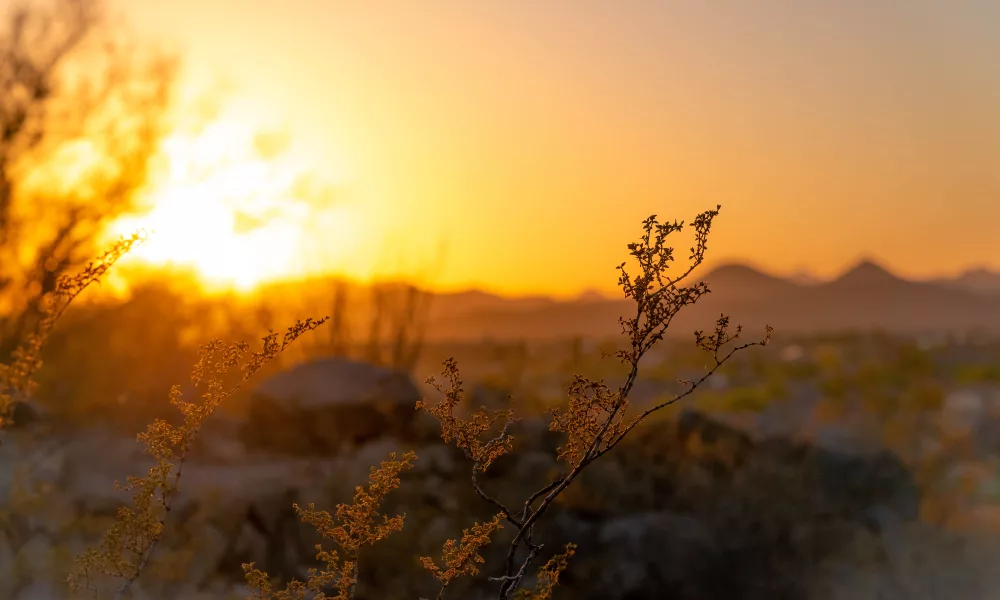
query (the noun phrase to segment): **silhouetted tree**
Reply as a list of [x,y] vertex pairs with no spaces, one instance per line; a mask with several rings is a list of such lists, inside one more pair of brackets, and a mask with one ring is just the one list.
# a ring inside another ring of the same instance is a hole
[[54,0],[47,3],[22,1],[11,9],[0,32],[0,359],[6,360],[17,343],[37,325],[42,298],[55,289],[58,274],[81,265],[96,254],[98,240],[109,222],[133,207],[138,189],[143,185],[164,124],[174,70],[172,61],[161,57],[144,58],[117,34],[102,26],[102,5],[96,0]]

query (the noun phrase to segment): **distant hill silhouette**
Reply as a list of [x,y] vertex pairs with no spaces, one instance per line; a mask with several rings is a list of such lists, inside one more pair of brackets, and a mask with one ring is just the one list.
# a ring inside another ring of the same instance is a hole
[[951,287],[984,294],[996,294],[1000,295],[1000,272],[990,270],[983,268],[976,268],[965,271],[956,278],[938,280],[937,283]]
[[548,297],[540,296],[514,297],[505,297],[477,290],[470,291],[436,294],[431,309],[432,318],[448,318],[454,310],[464,313],[488,312],[493,310],[514,311],[535,310],[544,308],[557,304],[556,300]]
[[[703,277],[713,294],[718,290],[745,301],[754,300],[766,300],[777,296],[794,292],[800,285],[793,281],[763,273],[749,266],[741,264],[732,264],[719,267]],[[692,281],[696,279],[693,274]]]
[[[917,281],[900,278],[872,260],[864,260],[831,281],[817,282],[778,277],[742,264],[724,265],[706,273],[694,273],[689,283],[704,279],[712,292],[680,315],[671,328],[677,334],[688,334],[696,329],[709,329],[721,312],[729,315],[752,335],[769,323],[782,333],[808,333],[875,329],[899,333],[938,333],[977,331],[1000,334],[1000,274],[979,269],[949,280]],[[541,339],[576,336],[601,337],[620,334],[618,318],[631,309],[632,303],[619,299],[604,299],[593,293],[568,302],[542,298],[506,299],[478,292],[437,296],[428,332],[431,339]]]
[[885,268],[871,260],[863,260],[834,280],[825,284],[828,288],[847,289],[864,289],[887,288],[894,286],[904,286],[910,283],[891,273]]

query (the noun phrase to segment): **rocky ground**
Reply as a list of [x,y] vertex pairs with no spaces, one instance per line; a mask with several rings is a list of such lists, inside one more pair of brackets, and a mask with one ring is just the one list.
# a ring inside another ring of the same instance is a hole
[[[875,598],[990,598],[1000,587],[994,559],[1000,558],[1000,544],[990,539],[947,534],[919,522],[920,494],[911,474],[890,454],[847,455],[781,438],[754,440],[735,429],[692,412],[648,425],[614,454],[601,461],[567,494],[540,533],[548,551],[572,540],[580,546],[557,597],[590,599]],[[136,598],[222,598],[241,593],[241,563],[251,561],[281,577],[299,576],[310,563],[315,536],[296,520],[290,504],[309,501],[330,509],[366,479],[369,468],[392,452],[414,448],[420,458],[386,508],[407,513],[406,529],[365,554],[359,598],[415,598],[434,594],[433,582],[417,565],[417,556],[438,554],[442,542],[490,513],[468,486],[468,466],[458,454],[436,442],[405,443],[390,437],[372,440],[331,457],[291,457],[247,450],[232,424],[220,419],[185,469],[180,504],[168,523],[169,533],[155,562],[136,590]],[[112,481],[144,468],[144,459],[133,439],[105,429],[62,431],[37,429],[9,433],[0,449],[1,494],[8,499],[0,542],[0,597],[14,600],[68,598],[61,583],[71,555],[95,537],[124,498],[112,489]],[[513,500],[542,485],[555,467],[544,422],[523,423],[518,453],[499,462],[485,485],[502,498]],[[454,598],[488,598],[488,582],[455,589]],[[495,560],[504,540],[502,534],[486,556]]]

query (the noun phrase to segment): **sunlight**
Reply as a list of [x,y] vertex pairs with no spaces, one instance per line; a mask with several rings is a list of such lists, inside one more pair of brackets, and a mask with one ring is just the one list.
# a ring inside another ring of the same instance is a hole
[[230,289],[249,291],[263,283],[302,277],[330,269],[356,243],[357,220],[350,208],[331,201],[331,192],[315,185],[309,169],[301,162],[261,141],[261,135],[235,121],[219,120],[194,134],[175,134],[163,140],[164,168],[154,178],[146,203],[151,207],[147,213],[117,220],[110,233],[121,236],[142,228],[150,233],[150,240],[135,250],[131,259],[153,265],[193,268],[208,291]]

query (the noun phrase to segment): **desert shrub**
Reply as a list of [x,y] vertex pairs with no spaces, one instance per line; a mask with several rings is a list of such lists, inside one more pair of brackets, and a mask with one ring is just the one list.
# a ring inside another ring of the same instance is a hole
[[51,292],[45,295],[39,303],[39,318],[35,327],[12,352],[12,360],[6,364],[0,364],[0,429],[10,424],[12,407],[17,403],[22,403],[30,399],[37,386],[35,378],[42,365],[42,350],[49,338],[55,325],[76,298],[89,287],[100,280],[116,261],[143,239],[139,233],[129,238],[123,239],[75,275],[64,275],[58,278]]
[[70,576],[71,588],[78,590],[89,589],[96,592],[94,577],[103,576],[123,580],[115,597],[120,597],[128,590],[144,568],[163,534],[164,522],[175,498],[185,459],[201,427],[220,405],[242,387],[263,366],[277,356],[301,335],[320,326],[325,320],[306,319],[288,328],[282,337],[273,332],[264,337],[259,350],[254,350],[246,343],[229,344],[216,340],[205,344],[191,374],[191,384],[200,391],[200,402],[190,402],[184,399],[179,386],[174,386],[169,401],[181,413],[182,421],[178,426],[157,419],[138,437],[156,463],[146,475],[129,477],[125,484],[116,484],[117,489],[133,492],[132,506],[119,509],[115,522],[104,535],[98,547],[89,549],[79,557],[77,567]]
[[[491,465],[515,449],[511,428],[517,420],[511,408],[489,409],[483,407],[463,417],[456,414],[466,398],[457,362],[452,359],[445,360],[442,381],[428,380],[440,394],[438,402],[420,401],[417,406],[438,418],[444,441],[459,448],[471,464],[471,483],[478,496],[496,513],[489,520],[473,523],[461,537],[445,542],[440,559],[425,556],[420,560],[439,585],[437,598],[444,598],[450,585],[459,577],[476,575],[483,560],[478,551],[490,542],[499,529],[509,527],[512,533],[500,574],[489,578],[497,584],[497,598],[547,598],[573,550],[570,545],[541,568],[535,592],[521,589],[527,573],[544,547],[535,537],[543,517],[586,468],[619,445],[637,427],[654,414],[690,395],[740,350],[768,343],[770,328],[761,342],[739,343],[742,328],[731,329],[728,317],[721,316],[712,333],[695,332],[695,345],[710,356],[707,370],[696,379],[682,382],[686,389],[643,410],[630,410],[628,398],[638,378],[640,363],[647,352],[663,339],[675,315],[710,291],[704,283],[683,286],[683,281],[703,262],[715,210],[702,213],[691,224],[695,237],[687,268],[675,276],[668,272],[675,257],[667,237],[684,229],[683,222],[658,222],[654,216],[643,222],[643,235],[628,247],[639,272],[633,276],[622,262],[619,283],[626,297],[635,301],[635,316],[619,319],[628,344],[614,354],[628,373],[623,383],[614,390],[603,382],[577,375],[568,388],[568,400],[552,412],[550,430],[562,436],[563,444],[555,449],[563,471],[548,484],[525,498],[517,505],[501,502],[481,481]],[[356,584],[357,552],[342,568],[328,560],[330,552],[318,545],[319,558],[328,567],[312,571],[305,582],[293,580],[283,590],[273,590],[269,577],[251,564],[243,565],[257,598],[327,598],[325,588],[335,588],[338,598],[351,598]],[[346,534],[357,549],[359,540],[374,541],[384,536],[372,534],[371,523],[372,508],[366,503],[361,517],[350,505],[338,505],[336,519],[328,513],[308,513],[310,519],[319,520],[324,536],[343,548]],[[403,521],[386,517],[385,526],[393,529]],[[379,483],[378,471],[373,471],[372,486]],[[380,494],[369,494],[370,498],[381,499]]]
[[[457,361],[446,359],[441,380],[428,380],[441,395],[436,401],[424,400],[416,405],[438,419],[443,440],[458,449],[470,462],[470,486],[493,516],[470,524],[460,536],[444,543],[439,557],[425,556],[420,559],[442,599],[459,579],[477,576],[483,568],[492,568],[498,598],[548,598],[576,549],[570,543],[537,569],[534,589],[525,589],[545,547],[540,539],[547,514],[588,467],[620,445],[639,425],[655,426],[658,413],[691,395],[740,351],[769,342],[770,327],[761,341],[742,342],[740,327],[731,327],[728,317],[720,316],[711,332],[695,331],[695,346],[707,356],[707,366],[697,377],[679,382],[683,388],[675,395],[638,409],[628,402],[645,355],[663,340],[676,314],[710,292],[703,282],[686,285],[685,281],[704,260],[710,229],[719,208],[700,214],[690,225],[695,239],[687,267],[675,274],[670,270],[675,258],[667,238],[686,229],[683,222],[658,222],[654,216],[644,221],[641,238],[628,246],[634,266],[621,263],[619,283],[626,297],[634,301],[634,314],[619,319],[627,343],[614,354],[625,377],[617,387],[579,375],[568,385],[566,401],[552,410],[549,431],[562,442],[554,449],[560,469],[554,479],[513,504],[486,488],[498,483],[487,474],[496,462],[516,450],[514,432],[519,420],[511,408],[478,408],[460,416],[457,409],[466,399]],[[281,336],[271,331],[257,350],[242,342],[231,344],[216,340],[204,345],[190,377],[199,399],[187,400],[176,385],[169,396],[180,417],[174,424],[158,418],[138,436],[154,463],[145,475],[129,477],[118,489],[132,493],[131,504],[121,507],[97,545],[80,554],[68,582],[74,590],[89,590],[96,598],[102,591],[116,589],[115,598],[123,598],[146,569],[165,531],[189,451],[207,419],[246,384],[248,380],[303,335],[318,328],[326,319],[298,321]],[[332,514],[313,505],[294,507],[302,521],[313,526],[326,545],[317,546],[318,566],[302,581],[293,579],[282,588],[253,564],[244,564],[248,583],[256,599],[354,598],[359,583],[359,566],[369,547],[403,528],[406,515],[385,515],[382,506],[386,497],[401,484],[400,474],[412,466],[417,457],[410,452],[372,468],[368,486],[356,488],[352,502],[339,504]],[[66,278],[70,301],[81,284],[97,279],[133,241],[126,239],[106,261],[86,270],[82,279]],[[505,551],[502,565],[485,565],[481,549],[502,536]],[[23,369],[5,370],[14,388]],[[26,361],[29,376],[38,362],[33,358]],[[104,584],[118,581],[112,589]]]

